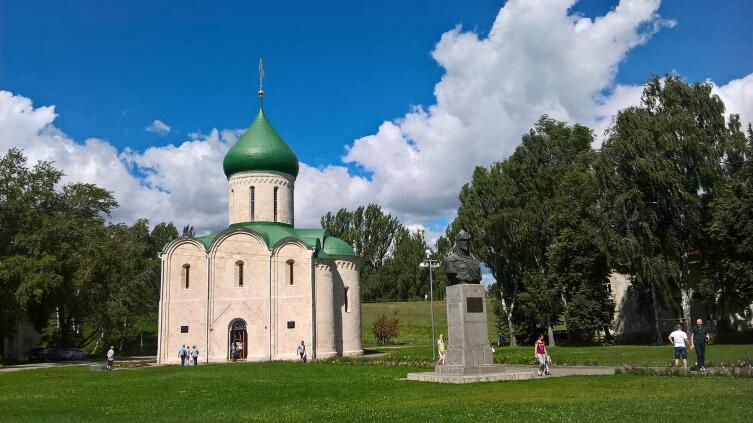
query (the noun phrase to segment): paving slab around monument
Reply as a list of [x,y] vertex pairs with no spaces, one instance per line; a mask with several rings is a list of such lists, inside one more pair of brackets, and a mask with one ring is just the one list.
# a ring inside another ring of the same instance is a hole
[[537,376],[538,366],[510,365],[494,365],[495,369],[490,369],[476,373],[454,373],[445,369],[441,369],[438,365],[434,372],[428,372],[408,373],[407,380],[441,383],[458,384],[486,382],[525,380],[544,378],[582,375],[583,376],[608,375],[614,375],[617,370],[613,367],[579,366],[555,366],[551,367],[551,374],[547,376]]

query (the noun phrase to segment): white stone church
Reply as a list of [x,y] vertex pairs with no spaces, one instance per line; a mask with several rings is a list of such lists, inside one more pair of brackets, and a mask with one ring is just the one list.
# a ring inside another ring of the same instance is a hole
[[260,111],[251,126],[228,151],[223,163],[228,182],[229,226],[225,230],[198,238],[181,237],[166,245],[161,255],[161,281],[159,311],[158,362],[163,363],[179,363],[178,349],[182,345],[195,345],[200,351],[200,362],[222,362],[230,360],[231,342],[237,346],[237,359],[252,361],[277,360],[295,360],[297,347],[303,340],[309,359],[361,354],[359,260],[348,243],[329,235],[322,229],[298,229],[294,227],[294,187],[299,168],[297,157],[266,119],[262,106],[260,90]]

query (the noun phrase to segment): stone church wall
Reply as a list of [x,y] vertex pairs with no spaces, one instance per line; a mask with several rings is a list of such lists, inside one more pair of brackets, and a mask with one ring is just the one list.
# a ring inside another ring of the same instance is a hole
[[[178,350],[181,345],[195,345],[201,349],[205,345],[207,280],[206,256],[203,248],[197,241],[186,240],[178,243],[167,253],[167,257],[163,264],[164,285],[162,302],[170,307],[161,305],[162,312],[160,317],[161,333],[167,335],[160,338],[160,361],[165,362],[179,362]],[[188,269],[188,287],[185,286],[185,269]]]
[[[209,352],[210,361],[225,361],[229,356],[229,333],[231,324],[240,318],[246,322],[248,339],[247,346],[247,360],[269,360],[269,253],[263,240],[253,233],[237,232],[216,241],[211,254],[211,276],[212,280]],[[239,286],[237,266],[239,262],[243,263],[243,286]]]
[[273,334],[273,358],[286,360],[297,359],[296,351],[299,344],[303,340],[310,357],[313,349],[312,341],[313,317],[312,299],[313,295],[311,280],[312,272],[311,251],[297,241],[284,244],[273,252],[273,278],[274,282],[272,303],[273,309],[273,326],[276,330]]

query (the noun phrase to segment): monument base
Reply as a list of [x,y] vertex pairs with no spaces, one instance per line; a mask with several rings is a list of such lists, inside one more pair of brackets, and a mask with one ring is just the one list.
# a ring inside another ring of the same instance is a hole
[[[510,381],[515,380],[526,380],[534,378],[534,371],[514,372],[504,372],[501,368],[494,371],[491,369],[479,369],[479,373],[472,374],[468,373],[440,373],[439,371],[432,372],[410,373],[406,376],[408,380],[417,381],[454,384],[461,384],[483,382]],[[469,368],[474,366],[449,366],[452,367],[462,367],[464,372]],[[455,371],[457,369],[441,369],[446,371],[449,370]]]
[[505,372],[505,366],[493,363],[493,357],[488,337],[487,312],[484,287],[479,284],[460,284],[447,287],[446,292],[448,328],[448,344],[443,365],[437,365],[434,372],[408,374],[408,380],[413,380],[446,383],[467,383],[508,380],[523,380],[533,378],[533,372]]
[[490,364],[488,365],[439,365],[435,366],[435,373],[451,375],[473,375],[505,372],[505,366],[498,364]]

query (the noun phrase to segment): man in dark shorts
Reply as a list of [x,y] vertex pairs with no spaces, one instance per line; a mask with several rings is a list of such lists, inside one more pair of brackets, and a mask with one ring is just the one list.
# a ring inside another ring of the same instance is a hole
[[688,368],[687,357],[686,343],[688,339],[687,335],[682,329],[682,324],[676,324],[676,330],[669,335],[668,340],[673,344],[674,348],[674,361],[675,367],[679,367],[680,360],[682,360],[685,371]]
[[708,371],[705,366],[705,351],[708,340],[709,340],[708,329],[703,323],[703,319],[697,319],[696,325],[692,330],[691,342],[690,346],[691,350],[695,350],[697,357],[697,361],[698,369],[703,372]]

